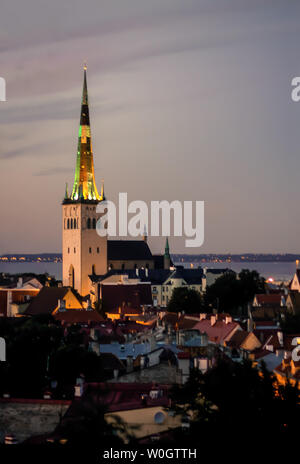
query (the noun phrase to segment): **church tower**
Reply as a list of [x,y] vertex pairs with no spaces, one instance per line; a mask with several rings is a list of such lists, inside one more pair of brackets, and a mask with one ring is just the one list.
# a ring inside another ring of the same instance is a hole
[[89,275],[96,274],[100,275],[107,273],[107,237],[100,237],[96,231],[96,225],[100,214],[96,214],[96,205],[104,199],[104,188],[102,187],[100,196],[97,190],[94,174],[94,167],[90,127],[86,69],[85,65],[79,132],[74,185],[70,196],[66,185],[65,197],[62,204],[63,224],[63,241],[62,246],[63,268],[63,285],[73,287],[83,296],[89,294],[91,287]]

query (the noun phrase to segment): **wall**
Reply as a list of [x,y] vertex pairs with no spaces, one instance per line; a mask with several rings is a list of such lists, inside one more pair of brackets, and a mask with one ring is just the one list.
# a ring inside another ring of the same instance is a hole
[[9,399],[0,399],[0,442],[3,442],[5,434],[12,433],[17,439],[20,442],[34,435],[39,435],[52,432],[58,424],[61,416],[65,413],[71,403],[67,401],[35,400]]
[[[112,414],[107,414],[106,417],[110,422],[110,416],[117,415],[127,423],[129,427],[137,427],[134,431],[134,436],[138,438],[147,436],[158,433],[163,432],[181,425],[181,418],[178,416],[169,416],[163,407],[158,406],[154,407],[126,411],[116,412]],[[161,411],[165,417],[163,424],[156,424],[154,420],[155,414]]]
[[[75,289],[82,295],[87,295],[91,289],[91,283],[88,276],[92,273],[92,266],[95,265],[95,274],[103,274],[107,272],[107,237],[100,237],[97,233],[96,229],[87,229],[87,218],[99,220],[100,215],[96,213],[96,205],[92,204],[70,204],[63,205],[63,286],[69,286],[69,269],[72,264],[74,268],[75,284]],[[78,229],[67,229],[67,220],[72,218],[78,220]],[[91,253],[88,251],[91,247]],[[96,252],[99,247],[99,253]]]
[[148,383],[155,382],[161,384],[168,384],[181,383],[181,379],[178,373],[176,366],[169,366],[163,363],[162,364],[126,374],[118,378],[119,379],[110,380],[110,382],[127,383],[137,382],[138,383]]

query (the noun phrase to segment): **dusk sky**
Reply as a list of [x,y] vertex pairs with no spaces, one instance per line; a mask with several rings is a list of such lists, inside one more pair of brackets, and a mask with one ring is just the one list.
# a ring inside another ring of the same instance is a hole
[[[74,177],[84,61],[88,66],[88,83],[96,181],[99,189],[103,178],[108,199],[116,200],[119,192],[127,192],[129,200],[205,200],[205,242],[201,248],[184,248],[184,239],[170,237],[171,252],[203,253],[216,252],[300,252],[300,104],[291,100],[291,79],[300,75],[300,2],[277,0],[76,0],[2,0],[0,8],[0,75],[7,80],[7,102],[0,102],[0,158],[1,172],[0,195],[0,254],[14,252],[61,252],[61,207],[66,181],[72,186]],[[161,252],[165,238],[149,240],[153,252]]]

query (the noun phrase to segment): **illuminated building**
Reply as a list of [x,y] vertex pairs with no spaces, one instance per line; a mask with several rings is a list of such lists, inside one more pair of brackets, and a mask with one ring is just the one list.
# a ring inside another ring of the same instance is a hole
[[73,287],[82,295],[88,295],[92,289],[92,282],[90,276],[100,276],[106,274],[109,269],[121,269],[119,270],[146,268],[151,269],[168,267],[172,264],[169,252],[169,246],[167,241],[165,255],[153,256],[148,246],[146,235],[143,240],[107,240],[107,236],[101,237],[97,234],[96,225],[100,217],[96,212],[96,205],[105,199],[103,184],[99,195],[96,185],[95,178],[89,112],[86,65],[85,66],[79,130],[74,184],[70,195],[67,186],[62,206],[63,240],[62,246],[63,264],[63,285]]
[[88,275],[97,273],[104,274],[107,270],[107,237],[101,237],[96,234],[96,223],[99,217],[96,213],[96,206],[104,197],[104,193],[102,188],[102,198],[98,193],[95,181],[90,125],[86,70],[84,66],[84,78],[81,109],[75,176],[72,192],[70,196],[66,187],[65,197],[62,205],[63,213],[63,242],[62,246],[63,258],[63,285],[73,287],[82,295],[88,294],[90,290],[89,279]]

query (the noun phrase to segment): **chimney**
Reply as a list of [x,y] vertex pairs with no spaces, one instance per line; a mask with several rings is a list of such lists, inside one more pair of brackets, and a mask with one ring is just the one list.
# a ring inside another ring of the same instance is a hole
[[[247,330],[248,332],[252,332],[253,330],[253,322],[252,318],[249,317],[247,320]],[[263,336],[262,332],[261,335]]]
[[206,313],[200,313],[200,320],[202,320],[206,319]]
[[278,331],[277,334],[278,340],[281,347],[283,347],[283,333],[282,331]]
[[232,317],[230,316],[226,316],[225,319],[225,323],[228,324],[232,322]]
[[133,371],[133,356],[129,355],[127,356],[126,367],[127,373],[129,373]]
[[59,312],[63,312],[66,311],[65,300],[61,299],[59,299],[58,302],[58,310]]
[[145,270],[145,276],[148,277],[148,267],[146,267]]
[[152,334],[150,337],[150,350],[153,351],[156,347],[156,339],[155,335]]
[[93,307],[92,307],[90,298],[89,298],[87,303],[87,307],[86,310],[89,311],[93,311]]
[[138,278],[139,274],[139,270],[137,266],[136,268],[136,275]]
[[216,315],[211,315],[210,319],[211,325],[212,327],[216,322]]
[[19,276],[17,284],[17,288],[22,288],[23,284],[23,279],[24,278],[20,277]]

